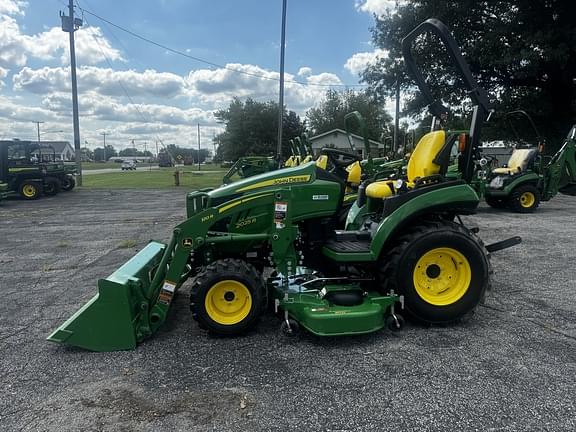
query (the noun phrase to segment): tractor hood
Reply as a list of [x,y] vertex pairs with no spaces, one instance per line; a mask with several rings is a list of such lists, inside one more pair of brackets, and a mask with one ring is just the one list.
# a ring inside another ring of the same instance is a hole
[[314,162],[310,162],[296,167],[286,168],[273,171],[254,176],[211,190],[207,190],[192,192],[187,195],[187,214],[189,218],[198,211],[200,194],[202,197],[202,207],[212,206],[216,206],[244,195],[251,194],[263,190],[268,190],[276,188],[283,185],[288,185],[303,184],[313,182],[316,177],[316,166]]

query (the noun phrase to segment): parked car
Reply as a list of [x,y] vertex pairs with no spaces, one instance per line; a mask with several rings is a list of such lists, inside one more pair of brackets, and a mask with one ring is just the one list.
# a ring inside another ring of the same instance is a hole
[[136,162],[132,160],[125,160],[127,161],[123,161],[121,166],[121,170],[136,170]]

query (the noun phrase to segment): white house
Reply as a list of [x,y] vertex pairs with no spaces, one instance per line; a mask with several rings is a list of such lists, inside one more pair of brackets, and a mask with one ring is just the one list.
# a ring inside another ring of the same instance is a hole
[[[42,152],[43,158],[52,159],[52,148],[55,154],[55,159],[61,161],[73,161],[75,158],[75,152],[71,144],[67,141],[39,141],[42,148]],[[38,156],[37,151],[32,153]],[[32,140],[31,143],[35,143]]]
[[[335,129],[309,138],[314,154],[318,155],[321,149],[325,147],[332,147],[341,150],[350,152],[352,151],[347,133],[341,129]],[[363,159],[367,157],[365,153],[364,138],[355,134],[351,134],[351,137],[357,152],[361,155]],[[374,140],[369,140],[372,157],[377,156],[384,150],[384,144]]]

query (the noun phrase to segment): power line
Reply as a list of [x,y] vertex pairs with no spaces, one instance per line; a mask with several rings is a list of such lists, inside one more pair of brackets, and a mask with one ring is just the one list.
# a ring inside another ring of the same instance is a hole
[[[212,62],[186,53],[150,39],[134,32],[110,21],[107,19],[102,17],[95,13],[83,8],[76,2],[82,13],[88,14],[112,26],[141,40],[170,52],[207,65],[218,68],[227,70],[232,72],[267,80],[279,81],[279,78],[265,76],[265,75],[249,72]],[[317,87],[367,87],[367,85],[361,84],[331,84],[311,83],[294,80],[285,80],[286,83],[291,83],[304,86]]]

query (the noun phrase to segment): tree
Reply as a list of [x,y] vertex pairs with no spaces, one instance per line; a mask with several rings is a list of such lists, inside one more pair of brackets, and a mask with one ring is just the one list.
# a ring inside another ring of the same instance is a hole
[[[576,5],[572,0],[518,0],[498,1],[415,0],[401,4],[396,11],[377,18],[373,33],[373,44],[388,51],[389,55],[366,69],[362,76],[364,81],[370,85],[370,90],[379,97],[393,95],[397,76],[401,77],[402,87],[405,91],[413,89],[413,84],[405,75],[400,46],[401,39],[422,21],[431,16],[437,17],[449,26],[460,46],[464,55],[480,85],[490,93],[498,111],[504,112],[522,108],[530,112],[549,142],[557,142],[567,133],[576,113],[576,33],[573,28]],[[435,97],[442,96],[445,102],[453,106],[460,105],[465,94],[457,87],[453,72],[447,62],[439,64],[438,59],[447,57],[443,48],[433,37],[421,38],[415,54],[421,61]],[[422,112],[422,101],[414,95],[407,105],[409,112]]]
[[[366,92],[360,92],[349,90],[343,92],[339,92],[335,90],[327,90],[325,97],[318,106],[308,110],[307,114],[308,124],[311,129],[313,134],[317,135],[337,128],[341,129],[345,129],[345,124],[344,119],[345,115],[353,111],[359,111],[366,123],[369,139],[380,140],[383,133],[387,135],[390,133],[390,127],[391,118],[386,112],[383,104],[378,102]],[[360,133],[360,131],[354,130],[351,132]]]
[[104,153],[104,148],[100,147],[95,148],[94,151],[94,160],[97,161],[107,161],[110,157],[114,157],[118,155],[117,151],[115,149],[112,145],[106,145],[106,150]]
[[[218,160],[234,161],[241,157],[254,155],[263,156],[275,155],[277,146],[278,114],[278,104],[274,102],[257,102],[250,98],[243,102],[239,98],[234,98],[227,109],[215,112],[215,117],[225,125],[225,131],[215,137],[218,147],[216,156]],[[304,125],[296,113],[290,111],[284,113],[283,122],[283,155],[290,154],[288,140],[301,135],[304,131]]]

